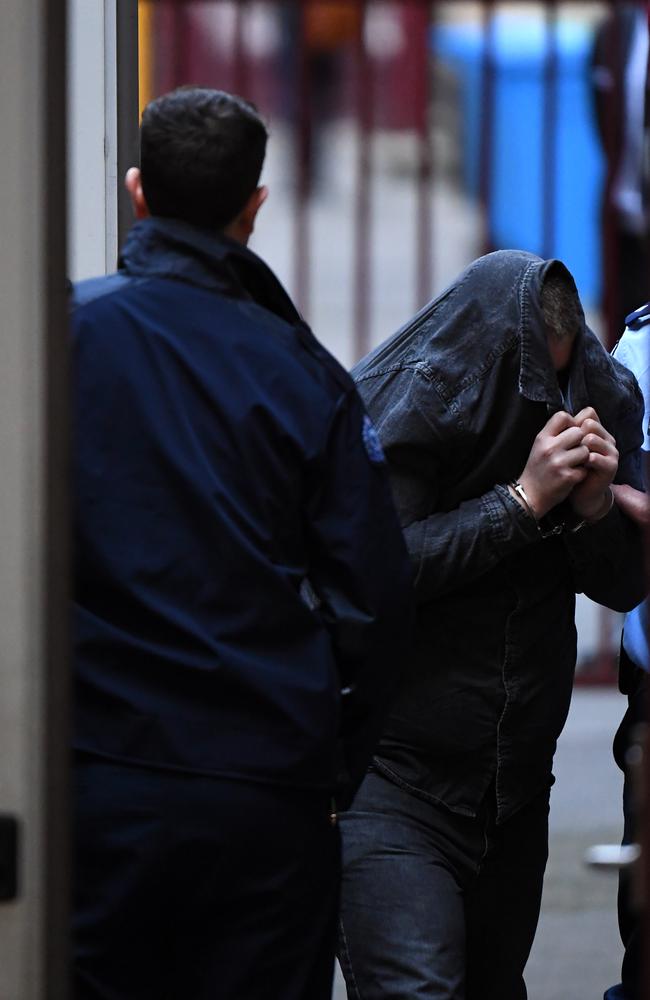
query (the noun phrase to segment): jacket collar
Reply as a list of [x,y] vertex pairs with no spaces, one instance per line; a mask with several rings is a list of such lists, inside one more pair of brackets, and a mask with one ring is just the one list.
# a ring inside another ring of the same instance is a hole
[[178,220],[159,217],[150,217],[138,222],[132,227],[120,257],[119,267],[129,275],[167,278],[184,282],[231,297],[255,302],[292,324],[302,323],[301,318],[285,290],[268,266],[250,249],[222,234],[215,234]]

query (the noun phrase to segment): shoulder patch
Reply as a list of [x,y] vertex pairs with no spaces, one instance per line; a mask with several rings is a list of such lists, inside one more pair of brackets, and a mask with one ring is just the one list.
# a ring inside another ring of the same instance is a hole
[[377,432],[369,416],[364,414],[362,432],[364,447],[372,464],[384,464],[386,460]]
[[628,315],[625,320],[626,327],[633,330],[638,330],[650,323],[650,303],[645,304],[645,305]]

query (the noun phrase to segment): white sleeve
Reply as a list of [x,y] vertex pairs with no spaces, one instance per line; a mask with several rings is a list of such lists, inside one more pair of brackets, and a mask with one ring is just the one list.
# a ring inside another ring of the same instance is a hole
[[650,451],[650,324],[646,324],[637,329],[627,328],[615,349],[614,355],[618,361],[630,370],[636,377],[643,395],[644,403],[644,417],[643,421],[644,439],[642,447],[644,451]]

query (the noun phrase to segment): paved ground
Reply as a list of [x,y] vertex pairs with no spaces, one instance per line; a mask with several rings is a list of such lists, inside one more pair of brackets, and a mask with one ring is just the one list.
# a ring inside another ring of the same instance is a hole
[[[616,843],[620,840],[621,824],[620,812],[621,778],[610,756],[611,739],[623,711],[624,699],[612,689],[576,689],[568,721],[558,747],[555,764],[556,784],[552,791],[550,857],[546,876],[541,918],[526,976],[530,1000],[600,1000],[605,988],[618,980],[621,953],[616,922],[616,875],[587,869],[582,861],[585,849],[595,843]],[[339,973],[333,996],[334,1000],[345,1000],[345,990]]]
[[595,843],[617,843],[620,839],[622,825],[620,807],[622,784],[620,773],[611,760],[611,741],[624,707],[624,699],[614,690],[582,689],[575,692],[570,716],[558,748],[555,767],[557,782],[553,792],[551,814],[551,845],[540,924],[527,975],[530,1000],[599,1000],[605,987],[617,982],[621,956],[616,920],[616,875],[586,868],[582,862],[585,849]]

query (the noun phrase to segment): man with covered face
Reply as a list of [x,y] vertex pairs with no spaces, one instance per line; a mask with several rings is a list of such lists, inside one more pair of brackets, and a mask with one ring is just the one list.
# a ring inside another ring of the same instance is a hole
[[608,355],[586,324],[573,279],[562,263],[513,250],[484,256],[392,338],[360,362],[352,373],[384,446],[404,534],[416,571],[418,611],[415,647],[406,664],[401,688],[370,770],[343,822],[344,868],[340,957],[350,996],[367,999],[523,1000],[526,996],[523,974],[537,924],[548,845],[548,813],[554,749],[568,712],[576,655],[575,592],[625,612],[643,596],[642,546],[638,529],[617,506],[610,485],[623,482],[640,488],[641,396],[633,376]]

